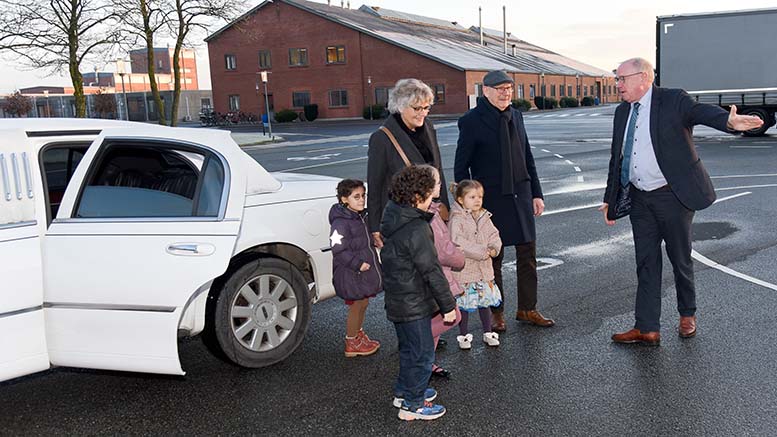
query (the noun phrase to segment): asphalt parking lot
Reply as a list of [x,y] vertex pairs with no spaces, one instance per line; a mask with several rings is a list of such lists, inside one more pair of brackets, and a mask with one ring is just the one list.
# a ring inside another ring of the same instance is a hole
[[[488,348],[476,340],[471,351],[458,351],[453,332],[447,334],[448,346],[438,352],[438,362],[453,373],[449,381],[432,381],[449,413],[431,423],[401,423],[391,405],[391,388],[399,365],[394,327],[386,320],[380,296],[369,307],[364,330],[383,344],[379,353],[360,359],[343,358],[344,304],[336,298],[315,304],[309,335],[299,350],[286,361],[266,369],[243,370],[211,356],[198,338],[182,341],[179,348],[186,377],[176,377],[60,368],[0,384],[0,435],[123,434],[400,435],[773,435],[777,420],[777,378],[771,369],[777,358],[777,335],[772,325],[777,305],[777,234],[773,229],[777,207],[777,130],[762,138],[735,137],[704,128],[695,130],[698,150],[715,183],[719,202],[695,215],[694,240],[699,327],[698,337],[682,340],[676,334],[678,318],[670,264],[665,258],[661,347],[612,345],[609,335],[632,327],[636,279],[630,226],[626,220],[608,228],[596,208],[602,196],[608,165],[613,106],[526,114],[526,126],[546,197],[546,214],[538,220],[538,255],[541,259],[539,309],[558,323],[548,330],[509,323],[500,348]],[[288,142],[245,148],[248,153],[271,171],[290,171],[362,178],[366,176],[366,142],[377,123],[314,124],[275,128]],[[435,120],[447,175],[451,177],[457,130],[454,119]],[[515,310],[515,276],[506,270],[507,314]],[[478,340],[481,328],[473,321],[470,328]],[[514,254],[508,250],[505,262],[509,271]]]

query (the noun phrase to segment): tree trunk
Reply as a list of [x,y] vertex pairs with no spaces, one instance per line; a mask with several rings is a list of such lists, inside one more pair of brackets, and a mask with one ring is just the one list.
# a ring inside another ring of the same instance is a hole
[[147,4],[145,0],[139,0],[144,22],[144,32],[147,51],[147,73],[149,78],[152,94],[158,113],[158,122],[161,126],[167,124],[164,104],[161,98],[155,75],[155,60],[153,43],[154,39],[154,35],[153,31],[150,27],[149,20],[149,15],[147,11]]
[[180,73],[181,69],[180,62],[180,57],[183,41],[182,37],[179,33],[174,49],[173,56],[174,89],[171,110],[171,115],[170,126],[177,126],[178,122],[178,111],[180,103],[181,83],[181,78]]
[[86,118],[86,100],[84,95],[83,82],[83,78],[80,72],[80,61],[78,53],[79,45],[78,11],[74,7],[71,11],[71,18],[68,30],[69,50],[69,60],[68,64],[69,68],[69,72],[74,89],[75,111],[75,118]]

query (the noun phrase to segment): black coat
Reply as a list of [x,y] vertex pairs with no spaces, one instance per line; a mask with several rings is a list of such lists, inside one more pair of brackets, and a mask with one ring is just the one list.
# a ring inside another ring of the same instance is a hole
[[[332,206],[329,213],[330,231],[330,243],[333,255],[333,282],[337,296],[349,300],[358,300],[375,295],[382,290],[382,279],[380,262],[373,244],[373,240],[367,229],[365,216],[369,216],[365,210],[360,214],[338,203]],[[364,262],[370,264],[371,268],[363,272],[359,271]]]
[[[383,211],[389,199],[388,194],[391,180],[393,176],[406,166],[404,162],[387,136],[383,131],[378,130],[371,135],[369,140],[368,159],[368,191],[367,208],[371,213],[368,218],[368,224],[370,232],[379,232]],[[424,158],[412,141],[393,116],[389,116],[384,124],[394,136],[409,160],[413,164],[425,164]],[[435,129],[428,117],[423,125],[427,137],[425,142],[430,145],[434,160],[432,164],[440,173],[442,190],[440,196],[440,201],[448,207],[450,206],[445,188],[446,183],[442,168],[442,163]]]
[[[650,122],[650,135],[658,165],[672,190],[681,203],[691,210],[701,210],[711,205],[717,199],[711,180],[696,151],[693,141],[693,127],[699,123],[726,132],[730,132],[727,127],[728,112],[717,106],[698,103],[683,90],[654,87],[652,91]],[[613,124],[613,137],[607,184],[603,202],[611,205],[615,203],[620,176],[623,143],[630,104],[624,101],[616,109]]]
[[381,251],[384,277],[385,304],[388,320],[399,323],[408,322],[434,316],[438,313],[444,314],[454,310],[456,305],[447,280],[442,272],[433,238],[433,232],[429,223],[435,215],[412,207],[402,207],[390,200],[385,209],[380,231],[384,239],[384,245]]
[[533,199],[543,197],[539,180],[521,112],[511,107],[513,126],[517,131],[516,137],[520,140],[523,149],[521,153],[525,159],[529,180],[514,182],[515,195],[502,195],[502,161],[499,134],[499,115],[493,109],[485,98],[479,98],[477,106],[463,115],[458,121],[459,135],[454,166],[454,175],[456,182],[465,179],[475,179],[482,183],[485,189],[483,207],[493,214],[492,220],[499,231],[504,245],[509,246],[536,240]]

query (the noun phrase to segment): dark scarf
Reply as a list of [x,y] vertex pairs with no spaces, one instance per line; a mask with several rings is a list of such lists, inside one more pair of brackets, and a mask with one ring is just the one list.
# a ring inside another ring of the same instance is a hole
[[512,118],[513,112],[511,106],[502,112],[490,103],[485,97],[478,98],[478,105],[484,105],[488,110],[489,115],[498,118],[497,122],[499,127],[499,141],[502,160],[501,165],[502,181],[501,183],[503,195],[510,195],[515,193],[515,183],[530,179],[526,165],[525,152],[523,142]]
[[423,158],[426,164],[434,165],[434,156],[431,149],[431,145],[428,142],[425,128],[425,124],[415,129],[414,131],[409,128],[402,119],[400,113],[395,113],[393,115],[400,126],[409,137]]

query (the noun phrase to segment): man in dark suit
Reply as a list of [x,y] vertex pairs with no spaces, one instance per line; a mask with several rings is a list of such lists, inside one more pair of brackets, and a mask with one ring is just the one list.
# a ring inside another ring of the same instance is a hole
[[696,309],[693,264],[691,257],[691,227],[694,213],[711,205],[716,197],[711,180],[697,154],[693,140],[693,126],[701,124],[726,132],[743,131],[759,127],[762,121],[756,117],[737,115],[735,106],[728,112],[716,106],[697,103],[684,90],[660,88],[653,85],[653,66],[645,59],[635,58],[623,62],[617,70],[617,88],[624,101],[617,107],[614,118],[613,137],[607,187],[601,208],[607,225],[615,225],[615,219],[608,206],[615,203],[620,187],[628,188],[631,198],[630,218],[635,246],[638,282],[635,310],[636,323],[633,329],[611,336],[614,343],[660,344],[660,328],[662,261],[661,242],[665,242],[667,255],[673,266],[680,318],[679,335],[685,339],[696,335]]
[[503,244],[502,250],[493,260],[495,281],[502,293],[503,301],[499,307],[493,308],[493,331],[502,332],[506,329],[503,315],[504,303],[507,293],[503,286],[501,270],[505,246],[516,246],[517,287],[518,301],[516,320],[543,327],[551,327],[555,322],[545,317],[537,311],[537,277],[535,216],[541,215],[544,210],[543,196],[533,157],[521,114],[511,106],[514,84],[513,79],[503,71],[492,71],[485,75],[483,82],[483,97],[477,98],[477,106],[462,116],[458,121],[459,135],[454,166],[454,180],[477,179],[484,187],[483,207],[492,213],[492,220],[499,231]]

